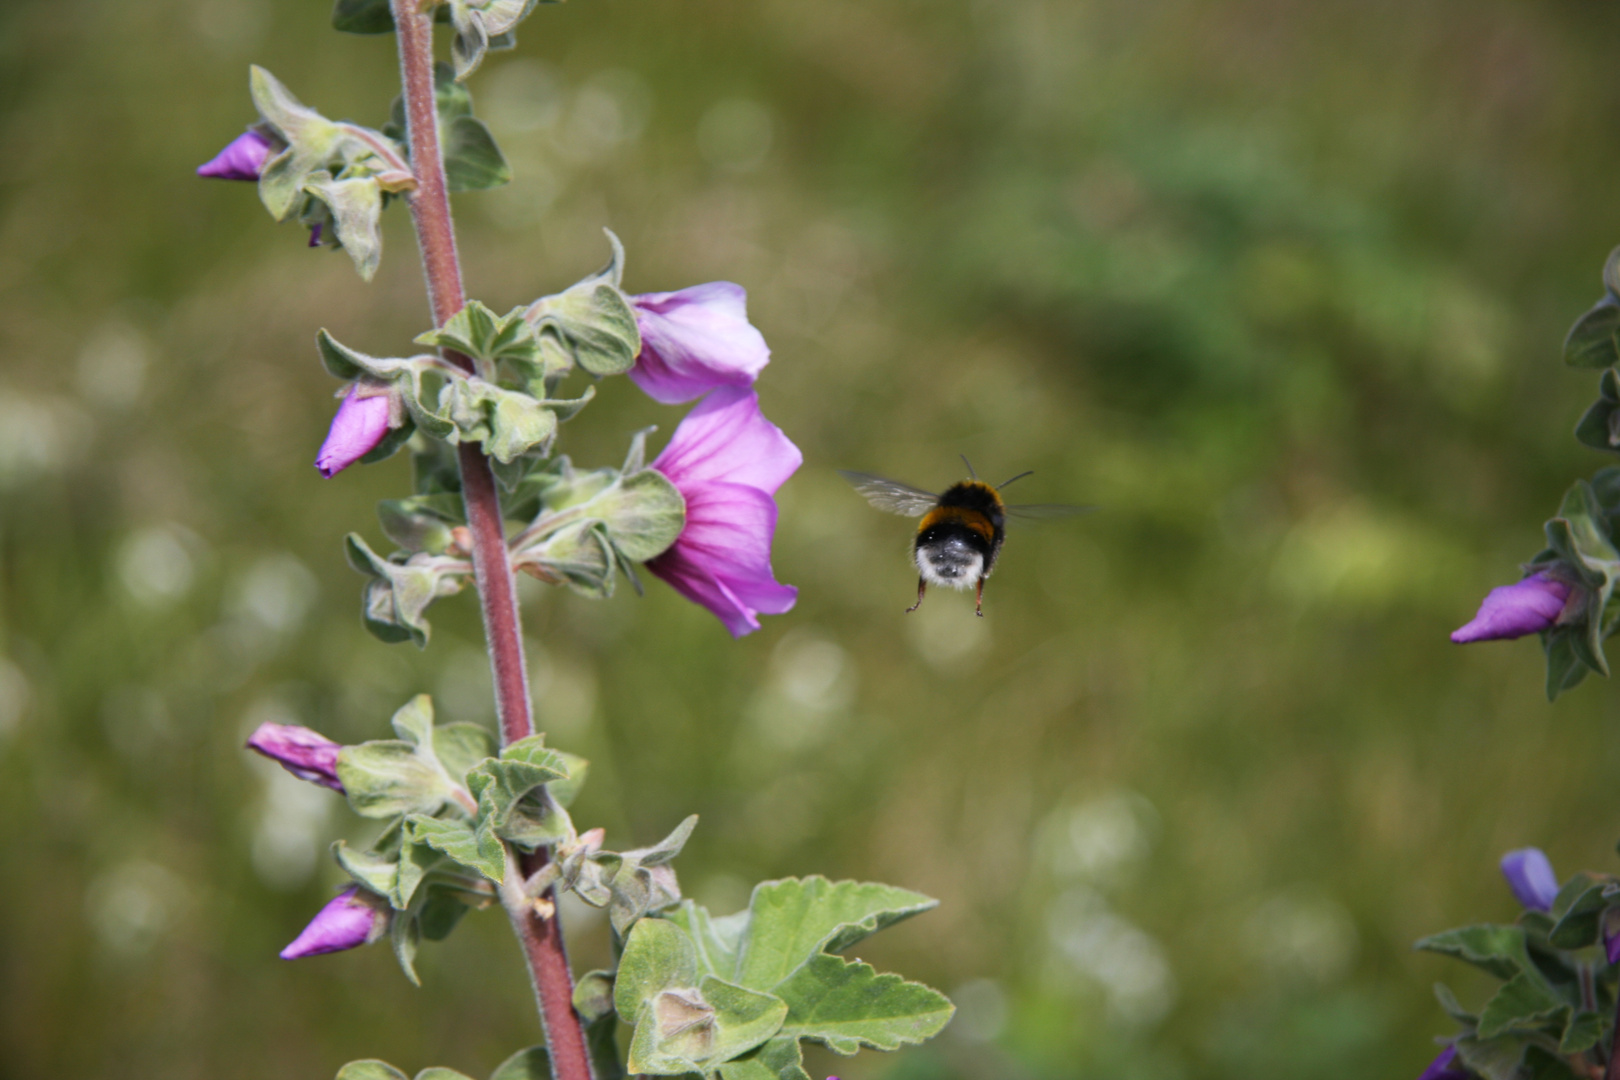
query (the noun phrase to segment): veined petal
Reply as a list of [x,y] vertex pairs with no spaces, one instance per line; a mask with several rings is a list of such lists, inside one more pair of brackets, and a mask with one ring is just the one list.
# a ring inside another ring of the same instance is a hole
[[747,321],[745,290],[732,282],[714,282],[670,293],[644,294],[632,298],[643,349],[629,376],[653,399],[668,404],[690,401],[719,386],[749,387],[769,360],[770,351],[761,333]]
[[646,564],[647,568],[689,599],[711,610],[735,637],[759,629],[757,613],[780,614],[790,610],[796,600],[797,588],[776,582],[770,563],[770,548],[778,513],[774,501],[759,489],[737,484],[711,483],[683,491],[687,501],[687,524],[672,548]]
[[765,418],[759,408],[757,393],[745,389],[724,387],[711,393],[681,421],[666,447],[653,464],[682,490],[704,482],[717,481],[748,485],[772,495],[802,463],[802,454],[780,429]]

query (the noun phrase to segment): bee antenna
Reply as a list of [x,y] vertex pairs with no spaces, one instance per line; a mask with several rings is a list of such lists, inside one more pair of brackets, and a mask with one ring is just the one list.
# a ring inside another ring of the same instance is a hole
[[973,480],[977,481],[977,477],[976,472],[964,454],[959,454],[969,472],[970,476]]
[[1024,478],[1033,474],[1034,470],[1027,470],[1005,481],[1000,485],[998,485],[998,490],[1007,486],[1020,479]]

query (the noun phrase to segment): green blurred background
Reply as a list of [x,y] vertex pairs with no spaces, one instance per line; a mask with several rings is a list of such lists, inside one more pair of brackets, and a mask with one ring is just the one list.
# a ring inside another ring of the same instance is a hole
[[[805,450],[806,466],[784,489],[775,565],[800,604],[741,643],[661,584],[599,604],[525,585],[538,708],[554,743],[594,760],[576,817],[623,845],[652,842],[692,810],[703,820],[679,867],[688,892],[723,910],[741,905],[751,880],[796,872],[879,879],[940,896],[940,909],[876,940],[865,956],[954,993],[960,1018],[927,1048],[811,1064],[850,1079],[1412,1077],[1449,1027],[1428,990],[1441,977],[1476,1002],[1483,984],[1409,944],[1426,932],[1516,911],[1494,865],[1508,847],[1541,844],[1561,870],[1614,868],[1620,809],[1616,687],[1594,679],[1549,708],[1534,642],[1454,648],[1445,635],[1530,554],[1565,485],[1604,463],[1568,435],[1596,380],[1560,365],[1560,335],[1599,293],[1599,266],[1620,235],[1620,14],[1608,4],[1493,0],[579,0],[540,10],[472,85],[517,174],[509,188],[457,202],[469,291],[500,310],[568,284],[604,260],[603,225],[624,237],[632,292],[735,279],[775,353],[759,385],[765,409]],[[403,350],[427,319],[406,213],[393,209],[377,282],[265,217],[250,187],[191,175],[251,118],[245,66],[259,61],[326,114],[379,124],[394,92],[392,40],[332,34],[326,0],[9,0],[0,13],[0,1077],[323,1077],[357,1056],[484,1073],[537,1034],[529,993],[504,920],[487,912],[424,953],[416,991],[380,947],[286,965],[275,957],[337,882],[325,844],[365,833],[334,799],[240,750],[262,719],[305,723],[347,742],[381,735],[390,710],[425,689],[451,719],[492,718],[471,597],[441,603],[426,652],[370,639],[338,541],[351,528],[382,544],[370,506],[409,484],[404,458],[322,482],[310,465],[333,406],[311,342],[317,326],[377,355]],[[908,524],[868,509],[832,471],[863,468],[935,488],[960,477],[959,451],[993,479],[1033,467],[1021,499],[1098,503],[1099,514],[1013,535],[978,621],[965,597],[940,593],[909,618]],[[679,418],[617,379],[566,433],[564,448],[586,464],[617,463],[630,429]],[[603,924],[570,909],[576,967],[605,961]]]

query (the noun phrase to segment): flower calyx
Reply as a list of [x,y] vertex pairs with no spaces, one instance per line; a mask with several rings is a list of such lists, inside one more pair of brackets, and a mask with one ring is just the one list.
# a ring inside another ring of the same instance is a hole
[[401,145],[385,134],[347,122],[333,122],[303,104],[264,68],[253,66],[250,79],[252,98],[269,135],[282,145],[279,152],[265,160],[259,175],[259,197],[277,222],[297,218],[330,243],[347,251],[363,279],[371,280],[381,257],[380,214],[389,196],[412,190],[416,183]]
[[633,306],[620,287],[624,258],[623,245],[611,231],[605,230],[612,252],[608,265],[560,293],[538,299],[524,309],[523,317],[534,327],[551,366],[568,366],[550,376],[559,378],[575,365],[596,377],[625,374],[632,369],[641,350],[641,339]]

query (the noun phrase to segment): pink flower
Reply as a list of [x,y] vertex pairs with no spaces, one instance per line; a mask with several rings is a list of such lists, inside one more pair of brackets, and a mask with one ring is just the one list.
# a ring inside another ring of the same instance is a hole
[[278,762],[296,777],[343,792],[344,788],[336,773],[337,758],[341,745],[306,727],[265,722],[256,729],[247,742],[247,747]]
[[770,352],[760,332],[747,321],[745,289],[730,282],[713,282],[670,293],[645,294],[631,297],[643,346],[629,377],[648,395],[661,403],[674,404],[693,400],[721,386],[749,387],[769,360]]
[[391,398],[388,393],[369,392],[358,383],[351,386],[332,422],[328,434],[319,451],[315,464],[323,476],[329,478],[361,459],[379,444],[393,427]]
[[211,160],[197,169],[197,175],[204,177],[237,180],[257,180],[267,159],[272,155],[276,148],[270,139],[255,129],[250,129],[235,139]]
[[760,413],[757,395],[751,390],[728,387],[714,391],[685,417],[652,467],[664,474],[686,498],[686,524],[674,545],[645,565],[688,599],[711,610],[736,638],[760,628],[757,614],[782,614],[794,607],[797,588],[776,582],[770,563],[770,548],[778,515],[773,495],[803,461],[799,449]]
[[1550,628],[1565,608],[1572,590],[1570,585],[1543,571],[1531,575],[1512,585],[1498,587],[1490,591],[1472,620],[1451,634],[1451,640],[1456,643],[1516,638]]
[[376,941],[388,931],[391,920],[391,910],[386,900],[356,886],[351,886],[340,893],[324,906],[298,936],[279,953],[280,957],[288,960],[346,950]]

